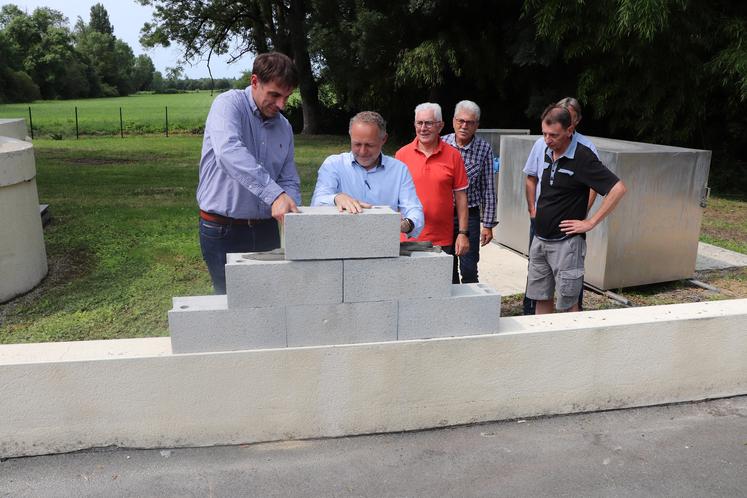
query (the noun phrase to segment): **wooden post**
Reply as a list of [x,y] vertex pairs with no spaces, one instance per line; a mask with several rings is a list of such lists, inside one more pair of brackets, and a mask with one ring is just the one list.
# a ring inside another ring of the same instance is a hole
[[29,121],[30,133],[32,140],[34,137],[33,126],[32,115],[31,106],[28,107]]

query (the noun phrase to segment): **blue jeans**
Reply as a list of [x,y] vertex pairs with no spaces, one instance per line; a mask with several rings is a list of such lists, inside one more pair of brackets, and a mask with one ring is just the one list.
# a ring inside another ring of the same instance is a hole
[[210,274],[215,294],[226,294],[225,266],[227,253],[234,253],[267,251],[281,247],[277,223],[275,219],[264,220],[251,226],[247,225],[226,225],[199,219],[199,233],[201,250]]
[[[478,269],[481,227],[480,220],[480,211],[479,207],[469,208],[468,223],[469,239],[470,249],[464,256],[454,257],[453,283],[459,283],[459,273],[461,273],[461,283],[478,283]],[[455,216],[454,225],[454,240],[456,240],[459,227],[457,218]]]

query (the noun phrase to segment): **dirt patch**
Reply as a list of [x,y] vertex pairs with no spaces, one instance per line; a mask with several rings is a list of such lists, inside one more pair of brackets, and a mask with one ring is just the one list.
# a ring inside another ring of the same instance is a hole
[[4,324],[7,316],[20,309],[31,306],[45,294],[62,286],[71,281],[86,275],[92,267],[92,255],[84,249],[78,249],[68,253],[57,255],[48,255],[48,273],[38,286],[26,293],[16,297],[4,303],[0,303],[0,327]]
[[96,166],[103,165],[117,165],[135,163],[140,161],[138,159],[117,157],[100,157],[92,158],[78,157],[76,158],[67,158],[61,159],[64,163],[74,165],[92,165]]
[[[726,299],[736,299],[747,298],[747,268],[734,268],[730,269],[695,272],[694,278],[718,289],[718,292],[695,286],[686,280],[648,285],[623,289],[615,289],[614,292],[629,300],[632,307],[699,302]],[[587,289],[584,293],[584,307],[586,311],[605,309],[621,308],[625,305]],[[518,316],[523,314],[523,295],[506,297],[502,299],[501,310],[501,316]]]

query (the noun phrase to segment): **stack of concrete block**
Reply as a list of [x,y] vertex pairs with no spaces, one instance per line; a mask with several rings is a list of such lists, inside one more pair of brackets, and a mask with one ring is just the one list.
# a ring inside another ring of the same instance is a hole
[[360,214],[339,213],[335,207],[302,207],[301,213],[285,215],[284,251],[227,255],[226,274],[226,295],[183,297],[174,298],[169,320],[173,353],[183,353],[375,342],[496,333],[500,312],[500,295],[485,284],[451,285],[452,257],[441,252],[424,251],[400,254],[399,236],[400,214],[387,207],[375,207]]

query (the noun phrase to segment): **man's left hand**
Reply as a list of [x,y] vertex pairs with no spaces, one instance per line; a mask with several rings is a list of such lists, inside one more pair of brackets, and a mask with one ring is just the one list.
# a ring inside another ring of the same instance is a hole
[[283,192],[274,201],[271,206],[271,215],[279,222],[284,222],[284,215],[289,212],[298,213],[299,211],[295,202],[287,193]]
[[595,226],[588,220],[564,220],[560,222],[559,226],[562,232],[563,232],[567,235],[572,235],[585,233],[591,230]]
[[492,228],[483,227],[481,230],[480,242],[481,246],[484,246],[490,242],[493,238],[493,233]]
[[469,250],[469,240],[467,236],[463,234],[459,234],[456,239],[454,249],[454,254],[457,256],[462,256],[466,254]]

